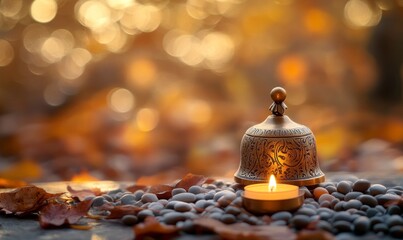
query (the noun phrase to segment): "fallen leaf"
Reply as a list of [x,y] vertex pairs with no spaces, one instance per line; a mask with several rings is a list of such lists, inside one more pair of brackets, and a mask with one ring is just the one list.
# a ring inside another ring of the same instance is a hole
[[173,186],[167,185],[153,185],[155,186],[151,186],[146,192],[157,194],[155,195],[160,199],[168,199],[172,197],[172,191],[174,188]]
[[110,214],[105,218],[110,219],[119,219],[126,215],[136,215],[139,211],[143,210],[143,208],[131,205],[125,205],[115,206],[104,204],[101,208],[101,210],[106,210],[110,212]]
[[210,218],[198,218],[193,221],[194,225],[200,228],[209,230],[217,234],[221,239],[258,240],[280,240],[289,239],[291,240],[296,239],[296,234],[292,230],[287,227],[283,226],[276,226],[262,225],[256,226],[243,223],[238,223],[227,225],[217,220]]
[[170,239],[174,236],[178,234],[179,229],[176,226],[168,225],[161,223],[154,217],[150,217],[145,218],[144,223],[142,223],[138,224],[133,227],[134,235],[136,240],[148,239],[152,237],[159,239]]
[[50,203],[46,205],[41,209],[39,217],[39,223],[42,228],[48,228],[64,226],[68,226],[72,224],[76,224],[82,217],[86,215],[91,205],[92,200],[86,200],[81,202],[76,205],[72,205],[65,203]]
[[99,189],[101,188],[93,188],[89,189],[75,190],[70,186],[68,184],[67,189],[73,198],[77,198],[78,200],[83,201],[88,197],[93,197],[101,195],[103,192]]
[[179,181],[175,186],[175,188],[183,188],[187,191],[192,186],[197,185],[199,186],[206,182],[207,178],[201,175],[195,175],[191,173],[189,173]]
[[133,185],[126,187],[126,190],[133,193],[137,191],[137,190],[141,190],[145,191],[149,188],[145,185]]
[[44,189],[33,186],[26,186],[24,187],[18,188],[10,192],[0,193],[0,209],[2,209],[12,213],[17,213],[21,212],[24,213],[32,212],[38,210],[45,204],[47,200],[57,197],[64,193],[53,194],[47,193]]
[[300,231],[297,235],[297,240],[333,240],[335,239],[333,235],[328,232],[321,230],[317,230],[313,231],[303,230],[304,231]]

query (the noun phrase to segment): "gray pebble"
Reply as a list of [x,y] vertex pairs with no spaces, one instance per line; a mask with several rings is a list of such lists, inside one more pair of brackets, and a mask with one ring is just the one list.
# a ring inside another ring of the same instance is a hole
[[336,198],[335,199],[331,201],[330,206],[332,208],[334,208],[337,203],[341,201],[340,200]]
[[167,224],[173,225],[180,221],[183,221],[187,219],[185,215],[182,213],[175,212],[171,212],[164,215],[163,216],[162,221]]
[[386,193],[392,193],[398,195],[402,195],[403,194],[403,190],[399,190],[395,189],[391,188],[393,189],[388,189]]
[[205,200],[205,198],[206,194],[204,193],[199,193],[195,195],[196,197],[196,201],[201,200]]
[[387,225],[383,223],[378,223],[373,226],[373,231],[376,233],[382,232],[383,233],[387,233],[389,229]]
[[220,221],[222,214],[218,212],[214,212],[208,215],[210,219],[211,218],[217,220],[219,220]]
[[299,209],[298,209],[296,213],[294,214],[296,215],[300,215],[313,216],[317,214],[318,213],[314,210],[309,208],[304,207],[306,208],[303,207]]
[[392,227],[398,225],[403,225],[403,221],[402,217],[401,217],[398,215],[393,215],[389,217],[386,220],[386,224],[390,227]]
[[330,194],[337,191],[337,188],[335,186],[331,185],[330,186],[326,186],[325,188],[329,193]]
[[368,190],[370,195],[375,196],[381,194],[385,194],[387,190],[386,187],[380,184],[375,184],[371,186]]
[[345,195],[339,192],[333,192],[331,195],[340,200],[344,200],[345,196]]
[[164,215],[171,212],[174,212],[174,210],[170,209],[162,209],[159,213],[160,215]]
[[365,179],[357,179],[359,180],[355,181],[352,188],[353,188],[353,192],[354,191],[365,193],[368,190],[371,185],[369,181]]
[[384,214],[386,213],[386,209],[382,206],[380,205],[378,205],[374,207],[381,213]]
[[321,203],[320,206],[321,207],[327,208],[331,208],[331,203],[327,201],[325,201]]
[[166,206],[168,204],[168,200],[164,199],[159,199],[158,202],[162,204],[164,206]]
[[334,222],[342,220],[345,221],[350,222],[354,219],[353,218],[348,212],[344,212],[345,211],[341,212],[336,212],[334,215],[333,220]]
[[195,194],[203,193],[205,191],[204,188],[203,188],[199,186],[191,186],[188,191],[189,192]]
[[206,203],[207,201],[203,199],[202,200],[198,200],[195,204],[195,207],[200,209],[204,209],[206,207]]
[[324,203],[322,202],[326,201],[330,203],[334,198],[335,200],[335,197],[329,194],[322,194],[319,198],[318,200],[319,204]]
[[186,212],[191,210],[192,208],[193,207],[189,204],[184,202],[177,202],[174,206],[174,210],[180,212]]
[[351,192],[352,188],[350,182],[346,181],[340,181],[337,185],[337,190],[339,193],[346,194],[350,192]]
[[152,202],[156,202],[158,201],[158,197],[155,194],[151,193],[146,193],[142,195],[141,200],[144,203]]
[[187,191],[183,188],[174,188],[171,193],[172,193],[172,196],[174,196],[181,193],[185,193]]
[[332,232],[333,230],[333,229],[330,223],[326,221],[321,220],[317,223],[316,227],[319,229],[324,230],[328,232]]
[[221,216],[220,221],[226,224],[231,224],[237,221],[236,220],[236,219],[234,215],[229,214],[225,214]]
[[251,216],[245,220],[245,222],[251,225],[255,225],[259,224],[259,220],[258,218],[254,216]]
[[221,198],[221,197],[226,196],[230,199],[232,199],[232,200],[236,198],[236,194],[232,192],[227,190],[225,190],[217,192],[214,196],[214,200],[217,201]]
[[217,186],[213,184],[209,184],[204,188],[208,189],[213,190],[211,189],[216,189],[217,187]]
[[135,197],[135,200],[138,201],[139,201],[144,193],[144,191],[142,190],[138,190],[133,193]]
[[311,192],[305,187],[300,187],[300,191],[301,189],[304,193],[304,195],[305,199],[312,198],[313,198],[313,196]]
[[401,226],[394,226],[389,229],[389,233],[392,237],[396,238],[401,239],[403,238],[403,226],[399,225]]
[[357,209],[358,211],[363,204],[359,201],[355,199],[353,199],[345,203],[343,207],[345,208],[343,209],[352,209],[350,208]]
[[297,229],[302,229],[306,227],[309,223],[310,222],[310,218],[308,216],[304,215],[297,215],[293,217],[292,217],[290,221],[291,224]]
[[395,205],[390,205],[392,206],[389,206],[387,210],[387,214],[392,215],[397,215],[401,214],[401,210],[399,206]]
[[218,201],[217,201],[220,207],[225,207],[229,205],[236,197],[235,193],[234,195],[228,196],[229,195],[225,195],[218,199]]
[[364,206],[361,206],[360,210],[365,211],[365,213],[368,209],[372,208],[371,207],[367,205],[362,205]]
[[133,195],[135,194],[127,194],[123,195],[120,199],[122,205],[126,205],[131,204],[137,201],[135,196]]
[[141,221],[142,221],[148,216],[154,216],[154,214],[151,210],[147,209],[143,209],[145,210],[141,210],[137,215],[138,219]]
[[338,232],[350,232],[351,230],[351,223],[347,221],[341,220],[337,221],[336,220],[333,224],[333,226],[337,231]]
[[354,199],[356,199],[361,195],[363,195],[363,193],[355,191],[351,192],[350,192],[346,194],[344,200],[347,201]]
[[283,220],[276,220],[278,221],[274,221],[269,224],[272,226],[287,226],[287,222]]
[[100,196],[96,196],[98,197],[93,198],[92,205],[92,207],[99,207],[106,203],[107,202],[104,197]]
[[376,198],[370,195],[360,195],[357,199],[363,203],[361,204],[367,205],[371,207],[373,207],[377,206],[378,202]]
[[363,210],[359,210],[354,214],[361,216],[367,216],[366,212],[362,211]]
[[389,202],[394,201],[399,201],[401,197],[402,196],[400,196],[393,194],[381,194],[374,197],[378,200],[378,204],[383,205],[384,205]]
[[182,225],[180,227],[181,230],[187,233],[194,233],[195,230],[194,227],[193,221],[189,220],[185,220],[187,221],[184,221]]
[[198,217],[198,215],[190,211],[182,213],[184,214],[186,218],[190,219],[194,219]]
[[237,197],[236,199],[232,201],[232,205],[234,205],[240,207],[243,205],[243,201],[241,197]]
[[332,218],[333,215],[327,212],[321,212],[320,214],[319,212],[320,219],[324,220],[328,220]]
[[190,193],[181,193],[174,195],[172,198],[172,200],[180,201],[190,203],[192,203],[196,201],[196,196],[194,194]]
[[165,207],[168,209],[174,209],[175,204],[180,201],[173,200],[169,200]]
[[214,182],[213,183],[213,184],[220,188],[224,186],[225,184],[222,180],[218,180]]
[[367,233],[370,229],[370,221],[367,217],[361,216],[354,220],[354,232],[359,235]]
[[370,220],[371,225],[373,228],[376,224],[380,223],[384,223],[384,221],[383,217],[379,216],[373,216],[375,217],[371,217]]
[[205,199],[208,200],[213,199],[215,194],[215,192],[213,191],[208,192],[205,196]]
[[286,211],[282,211],[275,213],[271,216],[272,220],[276,221],[279,220],[283,220],[287,222],[291,219],[292,215],[290,212]]
[[233,215],[237,215],[241,213],[241,210],[237,207],[233,206],[229,206],[225,208],[225,213],[231,214]]
[[109,202],[113,202],[114,200],[112,199],[114,198],[109,195],[105,194],[101,196],[104,197],[105,200]]
[[158,212],[162,210],[163,208],[164,210],[164,206],[161,203],[157,202],[153,202],[148,205],[148,209],[152,210],[154,212]]
[[340,212],[338,211],[343,211],[344,209],[344,207],[345,201],[341,201],[339,202],[334,206],[334,210]]
[[126,215],[124,216],[123,216],[121,220],[123,224],[130,226],[131,226],[135,225],[138,221],[138,220],[137,216],[133,215]]

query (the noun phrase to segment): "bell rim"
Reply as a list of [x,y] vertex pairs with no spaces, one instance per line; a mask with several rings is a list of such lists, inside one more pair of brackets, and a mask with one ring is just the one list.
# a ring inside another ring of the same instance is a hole
[[[284,180],[278,179],[277,182],[280,183],[289,184],[299,186],[309,186],[316,185],[325,181],[325,175],[322,173],[321,175],[313,178],[304,179],[288,180]],[[235,175],[234,176],[234,181],[242,185],[247,185],[260,183],[264,183],[268,182],[268,179],[260,180],[254,179],[256,180],[251,179],[247,179],[241,178]]]

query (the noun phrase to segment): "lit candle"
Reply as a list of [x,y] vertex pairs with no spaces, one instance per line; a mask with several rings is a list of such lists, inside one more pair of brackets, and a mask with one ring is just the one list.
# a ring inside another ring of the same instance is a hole
[[277,200],[294,198],[298,197],[299,189],[297,186],[286,184],[277,184],[274,175],[271,175],[270,178],[269,183],[254,184],[246,186],[244,189],[244,196],[247,198],[262,200]]
[[304,200],[304,192],[299,190],[298,186],[291,185],[287,184],[277,184],[274,176],[272,174],[268,183],[254,184],[245,186],[243,196],[243,204],[245,208],[249,211],[259,214],[271,213],[279,211],[291,211],[296,209],[300,207]]

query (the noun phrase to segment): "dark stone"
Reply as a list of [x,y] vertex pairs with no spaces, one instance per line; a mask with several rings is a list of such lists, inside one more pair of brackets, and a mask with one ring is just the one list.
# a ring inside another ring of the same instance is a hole
[[373,228],[376,224],[380,223],[384,223],[384,219],[380,216],[373,216],[375,217],[371,217],[370,220],[371,225]]
[[368,190],[371,185],[369,181],[365,179],[360,179],[356,181],[353,184],[353,191],[355,191],[364,193]]
[[389,206],[387,210],[387,214],[392,215],[397,215],[401,214],[401,210],[399,206],[395,205],[390,205],[392,206]]
[[370,229],[370,220],[366,217],[361,216],[354,220],[354,232],[357,234],[361,235],[367,233]]
[[107,202],[104,197],[100,196],[96,196],[98,197],[93,198],[92,205],[92,207],[99,207],[106,203]]
[[220,221],[226,224],[231,224],[237,221],[236,220],[236,219],[234,215],[229,214],[225,214],[221,216]]
[[352,209],[350,208],[357,209],[358,211],[363,204],[359,201],[355,199],[353,199],[349,201],[344,204],[344,209]]
[[189,204],[185,202],[177,202],[174,206],[174,210],[178,212],[186,212],[191,210],[192,208],[193,207]]
[[347,201],[354,199],[357,199],[358,197],[359,196],[363,194],[364,193],[354,191],[352,192],[350,192],[346,194],[344,200]]
[[306,227],[309,223],[310,222],[310,218],[308,216],[304,215],[297,215],[293,217],[292,217],[290,221],[291,224],[297,229],[302,229]]
[[141,221],[142,221],[148,216],[154,216],[154,214],[151,210],[147,209],[143,209],[145,210],[141,210],[137,215],[138,219]]
[[340,193],[344,194],[344,195],[350,192],[351,192],[352,188],[350,182],[346,181],[342,181],[337,184],[337,191]]
[[341,201],[339,202],[334,206],[334,210],[337,211],[343,211],[344,209],[344,207],[345,201]]
[[337,231],[338,232],[350,232],[351,230],[351,223],[347,221],[341,220],[337,221],[336,220],[333,224],[333,226]]
[[172,196],[182,193],[185,193],[187,191],[183,188],[176,188],[174,189],[173,189],[171,193],[172,193]]
[[387,190],[386,187],[380,184],[375,184],[371,186],[368,190],[370,194],[370,195],[375,196],[381,194],[385,194]]
[[392,237],[396,238],[401,239],[403,238],[403,226],[399,225],[400,226],[394,226],[389,229],[389,233]]
[[383,205],[384,205],[389,202],[398,201],[400,200],[401,196],[395,195],[396,194],[392,194],[388,193],[390,194],[383,194],[383,195],[381,194],[376,196],[377,200],[378,200],[378,204]]
[[310,208],[305,207],[299,208],[295,214],[296,215],[301,215],[312,216],[317,214],[318,213],[314,210]]
[[167,224],[173,225],[180,221],[183,221],[187,219],[185,215],[182,213],[175,212],[172,212],[165,214],[161,220]]
[[401,216],[397,215],[393,215],[388,217],[387,216],[386,223],[389,227],[392,227],[398,225],[403,225],[403,220]]
[[319,229],[324,230],[328,232],[332,232],[333,230],[333,229],[330,223],[326,221],[321,220],[317,223],[316,227]]
[[334,186],[333,185],[325,187],[326,189],[330,194],[337,191],[337,188]]
[[194,194],[185,192],[186,193],[179,193],[173,196],[172,199],[173,200],[185,202],[190,203],[192,203],[196,201],[196,196]]
[[126,215],[124,216],[123,216],[121,220],[123,224],[130,226],[131,226],[135,225],[138,221],[138,220],[137,216],[133,215]]
[[333,192],[331,195],[340,200],[344,200],[345,196],[344,194],[337,192]]
[[189,192],[195,194],[203,193],[205,191],[202,187],[198,186],[191,186],[188,191]]
[[336,212],[334,215],[333,220],[334,222],[342,220],[344,221],[351,222],[353,219],[352,215],[347,212],[343,212],[345,211],[341,212]]
[[373,231],[376,233],[382,232],[383,233],[387,233],[389,229],[387,225],[383,223],[378,223],[373,226]]
[[225,208],[225,212],[229,214],[236,215],[240,214],[241,212],[240,208],[233,206],[229,206]]
[[271,216],[272,220],[276,221],[279,220],[283,220],[287,222],[288,222],[290,218],[291,220],[292,214],[289,212],[285,211],[281,211],[276,213]]
[[360,200],[362,204],[367,205],[371,207],[375,207],[378,203],[377,199],[374,197],[370,195],[360,195],[358,198],[359,202]]
[[155,194],[151,193],[146,193],[142,195],[141,200],[144,203],[152,202],[156,202],[158,201],[158,197]]

